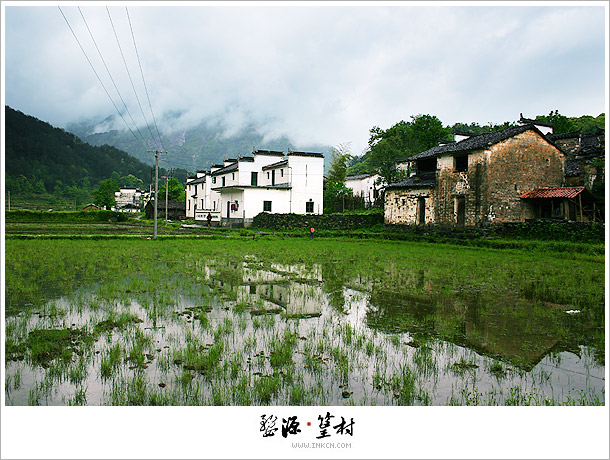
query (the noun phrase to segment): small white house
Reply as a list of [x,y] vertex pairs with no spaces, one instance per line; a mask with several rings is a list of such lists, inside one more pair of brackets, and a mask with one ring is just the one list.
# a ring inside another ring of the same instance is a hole
[[114,193],[116,205],[114,209],[125,212],[138,212],[142,210],[146,195],[144,191],[134,187],[125,187]]
[[252,155],[225,160],[223,165],[214,165],[209,172],[198,172],[197,177],[187,181],[187,216],[199,220],[205,220],[209,211],[214,219],[222,225],[240,225],[249,226],[255,216],[262,212],[306,214],[323,214],[323,184],[324,158],[321,153],[299,152],[283,152],[263,150],[255,150]]
[[345,186],[353,190],[353,196],[363,197],[366,208],[373,205],[379,196],[383,188],[383,185],[377,183],[380,176],[377,174],[361,174],[357,175],[351,175],[346,177]]

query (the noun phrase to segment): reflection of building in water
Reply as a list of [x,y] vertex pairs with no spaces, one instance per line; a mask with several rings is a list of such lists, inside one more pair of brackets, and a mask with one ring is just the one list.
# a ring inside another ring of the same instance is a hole
[[321,286],[311,286],[303,283],[289,282],[279,284],[252,284],[239,286],[237,292],[237,302],[243,302],[253,307],[257,310],[274,311],[280,308],[285,309],[286,315],[290,317],[297,317],[320,316],[323,304],[326,301]]
[[513,296],[495,299],[495,302],[472,295],[467,298],[432,296],[421,294],[409,294],[375,290],[371,295],[371,307],[367,313],[366,320],[368,326],[388,333],[409,333],[415,337],[433,336],[474,350],[481,354],[500,358],[526,370],[530,370],[561,343],[567,350],[569,338],[560,318],[562,311],[536,306],[530,301]]

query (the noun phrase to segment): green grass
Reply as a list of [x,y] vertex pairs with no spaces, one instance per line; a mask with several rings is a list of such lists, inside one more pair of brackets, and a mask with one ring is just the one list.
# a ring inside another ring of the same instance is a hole
[[[588,389],[554,398],[547,393],[535,394],[530,386],[514,384],[520,377],[545,387],[554,369],[531,369],[550,343],[558,343],[557,361],[562,350],[573,350],[586,343],[585,360],[592,366],[604,365],[604,256],[572,247],[533,249],[467,247],[449,244],[363,239],[258,237],[254,240],[234,236],[228,238],[129,239],[6,239],[6,316],[7,398],[20,393],[24,404],[47,404],[55,401],[58,385],[69,386],[63,404],[169,405],[370,404],[407,405],[435,403],[434,381],[442,374],[457,384],[446,404],[575,404],[594,405],[604,401],[602,395]],[[273,301],[278,292],[306,292],[300,301],[324,304],[320,318],[290,318],[282,312],[254,315],[252,309],[263,305],[261,294]],[[236,301],[244,281],[244,264],[281,277],[281,281],[257,281],[250,300]],[[31,365],[40,370],[33,384],[25,384],[21,368]],[[485,374],[494,388],[480,390],[472,380]],[[99,376],[105,394],[92,396],[90,382]],[[581,310],[576,316],[564,313],[567,308]],[[350,394],[356,384],[362,391]]]

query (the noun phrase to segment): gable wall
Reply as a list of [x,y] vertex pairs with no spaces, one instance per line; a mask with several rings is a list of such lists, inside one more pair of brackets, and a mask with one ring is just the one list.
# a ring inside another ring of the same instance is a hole
[[519,198],[524,193],[535,188],[550,187],[561,187],[563,183],[563,154],[555,147],[547,142],[536,133],[532,131],[528,131],[502,142],[491,146],[487,153],[487,206],[493,208],[492,220],[496,222],[516,222],[535,217],[529,204]]

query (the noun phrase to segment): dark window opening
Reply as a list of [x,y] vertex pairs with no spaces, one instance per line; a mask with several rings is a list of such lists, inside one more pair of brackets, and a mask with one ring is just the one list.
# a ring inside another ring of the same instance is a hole
[[437,168],[437,163],[436,158],[431,158],[427,159],[424,159],[417,161],[417,172],[418,174],[428,172],[435,172]]
[[222,185],[224,188],[226,182],[225,178],[226,179],[224,175],[222,178]]
[[458,172],[463,172],[468,170],[468,156],[456,156],[455,158],[454,156],[454,161],[455,171]]
[[271,212],[272,206],[272,202],[270,201],[264,201],[263,204],[263,211],[267,212]]
[[257,186],[258,178],[258,173],[256,172],[251,172],[251,185],[253,186]]
[[309,213],[313,213],[314,211],[314,202],[312,201],[308,201],[310,202],[306,202],[306,212]]

